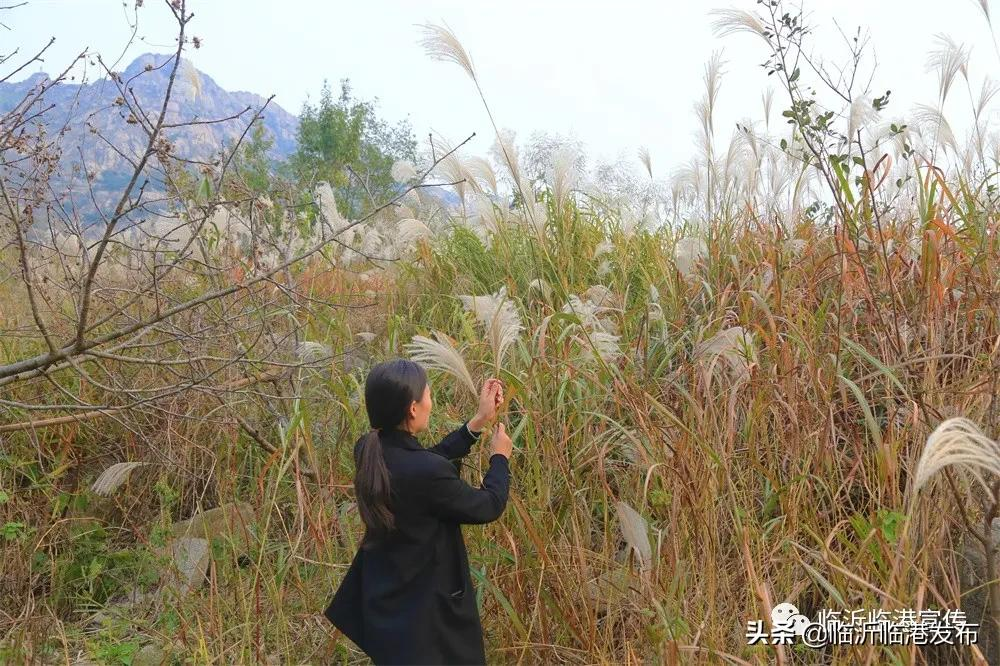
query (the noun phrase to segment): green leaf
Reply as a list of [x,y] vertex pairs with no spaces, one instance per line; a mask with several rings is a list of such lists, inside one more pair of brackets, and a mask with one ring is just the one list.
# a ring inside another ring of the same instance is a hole
[[849,606],[842,595],[827,578],[814,568],[803,561],[801,563],[806,570],[831,596],[837,603],[840,608],[848,608]]
[[832,167],[836,174],[842,190],[848,202],[852,205],[856,202],[855,201],[853,193],[844,171],[839,161],[835,161],[831,160]]
[[528,632],[519,615],[509,600],[497,586],[487,577],[477,569],[470,567],[470,571],[478,579],[481,586],[488,588],[493,595],[503,608],[507,614],[515,628],[523,640],[528,640]]
[[880,361],[861,345],[853,340],[842,336],[841,340],[844,345],[848,347],[851,351],[860,356],[881,371],[904,396],[908,396],[909,392],[904,386],[894,372],[887,366]]
[[789,78],[789,82],[791,83],[796,82],[800,75],[800,68],[796,68],[793,72]]
[[207,202],[211,196],[211,183],[206,175],[202,179],[199,185],[198,192],[198,197],[201,202]]
[[854,395],[862,409],[867,428],[874,442],[881,448],[882,442],[881,432],[869,404],[860,388],[852,381],[842,375],[838,375],[839,379],[849,388]]

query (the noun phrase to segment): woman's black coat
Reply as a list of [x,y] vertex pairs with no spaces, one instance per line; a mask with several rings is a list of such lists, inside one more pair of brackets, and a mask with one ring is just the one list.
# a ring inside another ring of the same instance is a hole
[[[372,658],[375,664],[485,664],[482,630],[460,524],[480,524],[494,521],[502,514],[508,498],[509,470],[507,457],[494,453],[480,490],[460,479],[457,462],[450,462],[466,455],[475,439],[464,424],[433,447],[424,449],[412,434],[396,429],[378,431],[393,493],[389,505],[397,527],[383,543],[376,543],[367,532],[344,578],[324,615]],[[357,454],[362,439],[354,445]]]

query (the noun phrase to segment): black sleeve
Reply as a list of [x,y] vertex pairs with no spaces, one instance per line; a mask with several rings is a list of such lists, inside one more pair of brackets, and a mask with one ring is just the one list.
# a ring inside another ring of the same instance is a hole
[[484,477],[481,488],[475,488],[462,480],[454,466],[442,460],[432,465],[423,484],[422,493],[430,512],[443,520],[465,524],[481,524],[491,522],[500,517],[507,503],[510,477],[508,459],[503,455],[498,453],[491,456],[489,469]]
[[473,436],[467,427],[467,421],[448,434],[436,445],[427,449],[428,451],[444,457],[450,460],[461,458],[468,454],[472,445],[478,438]]

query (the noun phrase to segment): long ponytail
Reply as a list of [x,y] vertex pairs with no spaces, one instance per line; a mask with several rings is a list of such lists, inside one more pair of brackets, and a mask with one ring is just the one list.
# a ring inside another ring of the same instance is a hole
[[360,450],[359,459],[356,464],[355,492],[360,515],[365,525],[377,535],[384,534],[394,528],[394,517],[388,506],[391,491],[389,475],[384,458],[378,430],[374,428],[364,435]]
[[359,513],[372,538],[378,539],[394,529],[395,525],[394,516],[390,506],[391,491],[390,476],[384,457],[379,430],[394,429],[404,422],[411,405],[422,398],[427,384],[426,372],[420,365],[409,360],[400,358],[381,363],[372,368],[366,379],[365,390],[365,402],[371,428],[363,437],[357,456],[354,486]]

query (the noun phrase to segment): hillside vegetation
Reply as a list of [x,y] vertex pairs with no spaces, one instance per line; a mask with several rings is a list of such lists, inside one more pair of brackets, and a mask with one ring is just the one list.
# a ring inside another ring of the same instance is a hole
[[[722,80],[720,59],[708,63],[697,157],[663,183],[644,152],[641,178],[582,170],[579,156],[566,146],[534,155],[499,128],[491,157],[470,156],[438,137],[412,161],[396,161],[387,200],[345,220],[329,183],[277,178],[250,152],[236,153],[231,169],[171,181],[169,157],[159,156],[174,190],[167,230],[145,237],[135,229],[94,264],[101,242],[66,229],[47,235],[23,219],[22,197],[42,197],[5,168],[4,243],[0,299],[0,661],[60,663],[365,663],[362,654],[321,617],[364,532],[352,497],[352,445],[368,426],[362,401],[365,371],[393,355],[420,358],[430,370],[435,408],[427,444],[472,415],[477,385],[494,374],[506,384],[503,416],[515,443],[510,503],[500,521],[464,530],[491,663],[738,664],[973,663],[980,647],[746,645],[746,624],[787,600],[810,618],[822,609],[962,608],[989,633],[983,588],[973,591],[960,573],[990,534],[999,496],[998,352],[997,136],[990,124],[991,83],[973,95],[967,51],[942,41],[940,103],[908,123],[881,117],[889,99],[851,88],[835,107],[836,86],[811,102],[799,18],[768,2],[756,14],[722,13],[716,28],[760,37],[786,101],[764,95],[765,122],[747,122],[722,146],[712,123]],[[943,106],[952,86],[968,85],[975,118],[967,143],[944,133]],[[470,58],[450,31],[425,27],[428,53],[462,67],[489,108]],[[476,446],[462,474],[476,485],[487,467],[488,444]],[[927,439],[952,416],[968,418],[972,429]]]

